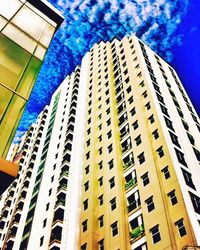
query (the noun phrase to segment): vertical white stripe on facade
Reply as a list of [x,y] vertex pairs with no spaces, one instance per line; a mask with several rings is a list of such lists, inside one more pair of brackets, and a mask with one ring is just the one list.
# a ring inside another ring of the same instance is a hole
[[70,168],[69,173],[69,177],[67,197],[66,201],[67,207],[67,213],[65,213],[63,232],[63,243],[61,249],[69,250],[77,250],[78,248],[79,230],[80,206],[82,175],[83,158],[84,146],[84,132],[86,112],[87,85],[88,81],[89,53],[87,53],[82,61],[82,65],[80,75],[79,91],[78,94],[77,109],[74,133],[72,149]]

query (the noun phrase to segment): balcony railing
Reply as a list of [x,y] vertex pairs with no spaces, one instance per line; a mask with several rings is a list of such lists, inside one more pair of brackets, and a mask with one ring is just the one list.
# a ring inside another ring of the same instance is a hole
[[134,200],[128,207],[128,213],[129,213],[134,210],[140,206],[140,200],[136,200],[138,201]]
[[62,189],[66,191],[67,189],[67,184],[62,184],[58,187],[58,191],[60,191]]
[[65,200],[63,199],[61,199],[56,202],[56,206],[60,205],[65,206]]
[[123,169],[125,170],[128,169],[132,164],[133,166],[133,161],[131,160],[127,162],[123,165]]
[[143,224],[139,226],[131,231],[130,234],[131,239],[134,240],[142,236],[143,236],[145,231],[144,230],[144,225]]
[[131,150],[131,144],[127,145],[126,146],[122,148],[122,153],[124,153],[128,151],[130,148]]
[[62,172],[61,173],[60,178],[64,176],[68,177],[69,173],[68,171],[64,171]]
[[136,185],[137,181],[137,180],[138,179],[134,178],[132,179],[125,184],[125,190],[127,190],[132,187]]

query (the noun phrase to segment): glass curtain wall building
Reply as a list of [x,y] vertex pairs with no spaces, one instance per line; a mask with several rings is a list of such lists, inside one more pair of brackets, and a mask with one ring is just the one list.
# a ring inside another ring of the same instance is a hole
[[[31,0],[26,1],[22,0],[1,0],[0,3],[0,141],[0,157],[5,158],[17,128],[19,122],[29,97],[49,45],[54,34],[63,21],[63,17],[61,15],[55,8],[46,1],[38,0],[33,1]],[[1,165],[5,165],[4,161]]]
[[99,42],[84,56],[81,66],[68,76],[53,95],[50,104],[39,116],[35,124],[31,126],[19,151],[21,155],[19,175],[3,195],[0,204],[1,215],[0,220],[0,246],[4,249],[27,249],[114,250],[196,250],[200,244],[200,147],[200,121],[175,70],[134,35],[120,40],[115,39],[111,42]]

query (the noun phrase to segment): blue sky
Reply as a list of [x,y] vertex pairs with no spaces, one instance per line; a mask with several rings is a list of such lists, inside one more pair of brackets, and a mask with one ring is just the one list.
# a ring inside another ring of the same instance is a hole
[[102,40],[109,41],[115,36],[120,39],[124,36],[134,33],[173,66],[177,71],[198,113],[200,113],[200,100],[199,96],[200,88],[200,35],[200,20],[198,17],[198,11],[200,8],[200,0],[77,0],[73,1],[67,0],[49,0],[53,5],[61,11],[65,18],[64,22],[56,34],[53,40],[46,56],[45,61],[40,72],[31,96],[19,126],[15,141],[19,139],[21,135],[35,119],[44,106],[49,103],[52,94],[66,76],[72,72],[76,66],[81,63],[81,59],[84,55],[93,45],[93,44]]

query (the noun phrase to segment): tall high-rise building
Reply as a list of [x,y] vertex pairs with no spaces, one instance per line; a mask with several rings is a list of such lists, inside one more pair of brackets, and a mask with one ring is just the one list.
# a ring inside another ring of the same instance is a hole
[[181,250],[199,249],[200,241],[200,171],[199,167],[200,155],[198,146],[200,142],[200,126],[198,117],[174,69],[134,35],[120,40],[115,39],[111,42],[95,44],[91,50],[84,57],[81,64],[60,86],[53,95],[50,104],[39,116],[35,124],[31,126],[21,147],[20,171],[18,177],[1,197],[0,238],[2,249],[42,249],[119,250],[157,250]]
[[[47,1],[41,0],[33,1],[35,0],[1,0],[0,3],[0,142],[0,157],[5,158],[14,136],[19,122],[35,82],[38,73],[51,40],[55,32],[59,27],[63,20],[62,15],[51,5]],[[0,175],[1,189],[6,188],[6,179],[9,181],[17,172],[16,167],[2,159],[0,159]]]

